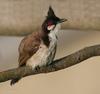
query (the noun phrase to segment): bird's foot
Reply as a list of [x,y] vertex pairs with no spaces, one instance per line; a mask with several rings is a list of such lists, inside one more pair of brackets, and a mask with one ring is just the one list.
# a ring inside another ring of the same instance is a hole
[[39,71],[40,69],[39,65],[38,67],[37,65],[35,68],[36,71]]

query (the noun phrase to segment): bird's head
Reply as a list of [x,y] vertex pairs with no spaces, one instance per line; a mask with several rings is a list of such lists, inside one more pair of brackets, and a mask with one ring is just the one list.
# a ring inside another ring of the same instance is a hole
[[42,25],[42,29],[48,33],[51,31],[53,31],[53,30],[58,28],[59,29],[60,29],[59,26],[60,23],[67,21],[67,19],[62,19],[56,16],[51,6],[50,6],[45,20]]

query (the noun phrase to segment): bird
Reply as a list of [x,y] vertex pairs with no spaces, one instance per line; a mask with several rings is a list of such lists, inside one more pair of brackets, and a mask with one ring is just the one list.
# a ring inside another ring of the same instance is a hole
[[[59,24],[68,20],[66,19],[62,19],[56,16],[52,7],[50,5],[47,13],[47,15],[41,26],[41,29],[39,31],[33,32],[30,34],[24,37],[21,42],[18,49],[19,51],[19,60],[18,58],[19,63],[19,67],[28,66],[34,70],[37,67],[45,66],[51,64],[54,59],[56,53],[57,45],[57,41],[58,39],[57,34],[59,31],[61,27],[61,24]],[[13,85],[21,79],[22,78],[16,78],[11,80],[10,85]]]

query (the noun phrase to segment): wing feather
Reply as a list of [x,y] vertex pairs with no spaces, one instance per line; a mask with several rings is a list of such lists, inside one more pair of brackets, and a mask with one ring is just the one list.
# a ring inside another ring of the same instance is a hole
[[35,32],[34,33],[25,37],[21,42],[19,48],[19,61],[18,59],[19,63],[19,67],[26,65],[27,60],[33,55],[36,53],[39,48],[41,40],[39,34],[40,33]]

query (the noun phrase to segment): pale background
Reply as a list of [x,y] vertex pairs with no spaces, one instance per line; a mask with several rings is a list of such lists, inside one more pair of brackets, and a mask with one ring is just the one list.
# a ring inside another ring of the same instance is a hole
[[[63,24],[63,30],[64,28],[67,30],[59,32],[58,48],[56,56],[56,58],[62,57],[66,55],[68,55],[74,52],[87,46],[95,45],[96,44],[100,44],[100,0],[0,0],[0,35],[16,35],[14,34],[20,35],[18,34],[23,35],[33,31],[40,27],[43,20],[46,15],[49,5],[52,5],[57,15],[63,18],[67,18],[68,20],[67,22]],[[10,81],[4,82],[5,83],[0,83],[0,94],[100,94],[100,57],[96,57],[83,61],[82,63],[60,71],[47,74],[41,74],[24,78],[18,83],[12,87],[9,85]],[[6,37],[0,36],[0,71],[1,71],[17,67],[18,65],[18,50],[17,50],[22,37]],[[68,30],[68,28],[73,29],[73,30]],[[75,30],[76,29],[82,29],[80,30]]]
[[[21,80],[15,85],[11,87],[9,83],[10,83],[10,81],[2,83],[0,83],[0,94],[100,94],[100,57],[93,57],[95,58],[91,58],[79,64],[63,70],[59,70],[61,71],[46,74],[42,74],[31,76],[24,78]],[[58,48],[56,58],[62,57],[64,56],[72,53],[87,46],[93,45],[96,44],[100,44],[100,32],[96,31],[90,31],[90,32],[74,30],[66,30],[64,31],[60,31],[59,33]],[[2,71],[11,68],[17,67],[17,63],[18,53],[17,49],[20,41],[21,41],[22,38],[16,37],[0,37],[0,70]]]
[[0,0],[0,34],[5,35],[7,35],[10,31],[10,36],[11,34],[14,35],[15,33],[19,34],[19,33],[23,35],[24,34],[31,32],[33,31],[31,30],[37,30],[37,28],[39,28],[47,13],[49,5],[53,5],[52,6],[54,10],[57,15],[63,18],[67,18],[68,19],[67,23],[65,23],[63,24],[63,28],[80,29],[88,29],[88,30],[92,29],[100,30],[100,0]]

